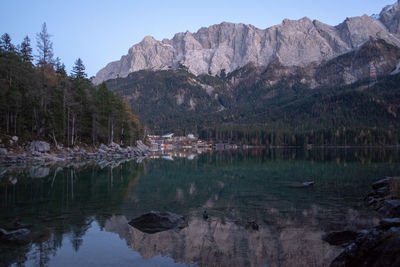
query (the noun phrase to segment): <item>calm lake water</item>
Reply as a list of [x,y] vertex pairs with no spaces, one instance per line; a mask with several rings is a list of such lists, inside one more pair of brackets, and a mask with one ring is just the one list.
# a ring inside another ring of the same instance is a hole
[[[19,244],[0,243],[0,266],[7,266],[117,266],[327,266],[333,258],[341,252],[340,248],[331,246],[320,239],[324,233],[334,230],[367,228],[377,223],[376,214],[364,204],[363,198],[370,188],[372,182],[383,177],[400,174],[400,151],[396,150],[254,150],[242,152],[217,152],[206,154],[177,154],[183,158],[168,156],[146,159],[140,163],[135,162],[90,164],[72,167],[0,167],[0,225],[6,224],[18,217],[22,223],[32,224],[30,242]],[[187,222],[187,228],[151,234],[143,233],[127,224],[130,220],[151,210],[168,211],[183,215]],[[301,187],[301,182],[314,181],[315,186],[307,188]],[[258,231],[248,226],[253,220],[259,227]],[[202,216],[205,209],[211,218],[204,220]]]

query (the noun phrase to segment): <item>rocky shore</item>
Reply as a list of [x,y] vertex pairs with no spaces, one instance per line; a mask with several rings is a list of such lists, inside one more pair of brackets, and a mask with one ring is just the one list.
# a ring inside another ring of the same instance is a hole
[[364,229],[357,231],[348,230],[328,233],[321,238],[327,242],[333,245],[341,246],[345,247],[344,251],[330,263],[332,267],[347,266],[400,266],[400,177],[387,177],[372,184],[373,190],[364,198],[368,205],[376,210],[381,216],[379,224],[371,229]]
[[37,164],[50,163],[56,163],[77,162],[91,160],[103,160],[132,159],[146,157],[149,152],[149,148],[140,141],[137,141],[137,147],[122,147],[116,143],[112,143],[108,146],[103,144],[97,147],[82,147],[76,146],[72,148],[67,147],[57,146],[52,148],[49,143],[42,141],[34,141],[27,143],[17,145],[18,139],[17,137],[13,137],[7,147],[4,146],[0,147],[0,164],[18,164],[33,163]]
[[95,165],[101,168],[109,167],[114,168],[125,162],[132,161],[140,162],[148,156],[149,148],[140,141],[137,141],[137,147],[122,147],[116,143],[112,143],[108,146],[103,144],[97,147],[83,147],[76,146],[73,148],[65,148],[60,146],[56,147],[51,147],[49,143],[42,141],[35,141],[23,144],[18,144],[17,141],[12,141],[16,143],[6,146],[0,146],[0,176],[14,184],[18,182],[15,174],[22,173],[27,174],[32,178],[42,178],[54,173],[54,176],[63,168],[69,167],[78,168],[90,165]]

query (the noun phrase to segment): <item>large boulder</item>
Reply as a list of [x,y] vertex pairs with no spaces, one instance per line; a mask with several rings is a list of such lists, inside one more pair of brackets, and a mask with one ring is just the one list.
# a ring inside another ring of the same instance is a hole
[[168,230],[182,228],[185,226],[185,221],[183,216],[169,212],[164,212],[152,211],[142,215],[130,221],[129,224],[139,230],[145,233],[150,233],[150,234]]
[[30,148],[31,152],[48,152],[50,149],[50,144],[46,142],[42,141],[34,141],[30,143]]

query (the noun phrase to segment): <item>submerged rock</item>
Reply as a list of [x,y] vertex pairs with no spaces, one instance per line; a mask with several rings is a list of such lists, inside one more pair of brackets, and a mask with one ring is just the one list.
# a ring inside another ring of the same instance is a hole
[[344,230],[346,231],[337,231],[328,233],[322,236],[322,239],[332,245],[338,246],[339,245],[347,245],[355,241],[361,234],[358,232],[353,231],[349,230]]
[[169,212],[164,212],[152,211],[142,215],[130,221],[129,224],[139,230],[145,233],[150,233],[150,234],[173,229],[183,228],[185,221],[183,216]]

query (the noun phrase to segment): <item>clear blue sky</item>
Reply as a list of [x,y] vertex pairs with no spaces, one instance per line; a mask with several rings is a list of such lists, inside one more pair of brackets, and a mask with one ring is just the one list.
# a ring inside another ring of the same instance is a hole
[[49,33],[53,35],[52,39],[55,56],[60,57],[67,67],[69,73],[74,62],[78,57],[82,58],[89,76],[95,75],[97,71],[111,61],[118,60],[134,44],[139,42],[147,35],[151,35],[160,41],[164,38],[172,38],[175,33],[187,31],[195,32],[201,27],[217,24],[223,21],[250,24],[262,29],[281,23],[284,18],[297,19],[307,16],[312,19],[316,19],[331,25],[336,25],[348,17],[377,13],[386,5],[395,3],[395,0],[250,0],[243,1],[233,0],[115,0],[71,0],[67,1],[55,0],[6,0],[1,2],[0,34],[9,33],[14,43],[20,43],[27,34],[35,45],[35,34],[40,31],[42,23],[46,21]]

